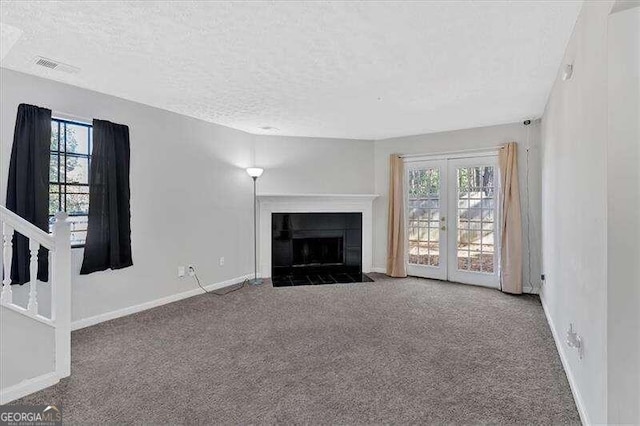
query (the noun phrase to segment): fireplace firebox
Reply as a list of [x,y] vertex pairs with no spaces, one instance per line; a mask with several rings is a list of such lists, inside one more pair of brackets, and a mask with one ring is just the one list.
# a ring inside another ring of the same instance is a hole
[[315,237],[293,238],[292,243],[293,267],[317,266],[336,265],[344,265],[344,253],[343,249],[344,239],[341,235],[340,237]]

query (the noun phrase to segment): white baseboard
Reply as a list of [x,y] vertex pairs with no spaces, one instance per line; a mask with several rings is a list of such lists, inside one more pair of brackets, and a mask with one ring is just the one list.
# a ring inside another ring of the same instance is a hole
[[371,272],[382,273],[386,273],[386,268],[382,267],[372,267],[371,270]]
[[60,379],[58,374],[55,371],[38,376],[34,378],[28,379],[16,384],[0,390],[0,404],[5,404],[48,387],[58,383]]
[[590,425],[592,424],[586,412],[584,401],[577,386],[573,373],[568,362],[563,341],[560,337],[547,308],[543,297],[540,297],[543,309],[544,312],[555,342],[560,358],[572,392],[579,414],[581,420],[584,425]]
[[[106,321],[132,314],[163,305],[198,295],[203,293],[199,287],[185,292],[175,294],[147,302],[98,315],[71,322],[71,329],[76,330],[97,324]],[[248,274],[243,276],[204,286],[208,290],[214,290],[226,287],[243,281],[253,277],[253,274]]]

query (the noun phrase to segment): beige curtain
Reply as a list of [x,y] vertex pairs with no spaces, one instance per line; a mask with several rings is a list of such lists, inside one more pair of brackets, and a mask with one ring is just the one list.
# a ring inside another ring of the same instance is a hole
[[521,212],[518,177],[517,154],[517,144],[513,142],[502,147],[499,151],[499,164],[501,179],[501,186],[500,190],[502,206],[501,223],[501,288],[504,293],[522,294],[522,233]]
[[404,205],[403,183],[404,181],[404,162],[400,155],[393,153],[390,157],[389,207],[388,214],[388,236],[387,259],[387,275],[394,277],[406,277],[405,252]]

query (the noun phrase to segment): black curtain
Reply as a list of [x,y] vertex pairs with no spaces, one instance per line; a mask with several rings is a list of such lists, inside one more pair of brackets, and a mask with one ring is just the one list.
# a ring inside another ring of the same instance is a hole
[[[6,202],[6,207],[46,232],[48,232],[48,208],[51,126],[51,110],[31,105],[20,104],[18,108],[10,161]],[[26,237],[15,232],[13,239],[13,255],[11,269],[11,276],[12,284],[24,284],[30,280],[29,266],[30,262],[29,241]],[[41,247],[38,253],[38,268],[37,279],[41,281],[48,281],[48,250]]]
[[87,274],[97,271],[125,268],[132,265],[130,230],[130,186],[129,182],[130,162],[130,153],[129,130],[127,126],[100,120],[93,120],[93,147],[89,180],[89,218],[81,274]]

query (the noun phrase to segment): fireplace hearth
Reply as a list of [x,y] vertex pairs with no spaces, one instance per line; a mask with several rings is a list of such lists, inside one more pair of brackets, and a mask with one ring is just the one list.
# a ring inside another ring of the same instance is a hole
[[371,281],[362,271],[362,213],[272,213],[272,281],[274,286],[311,285]]

